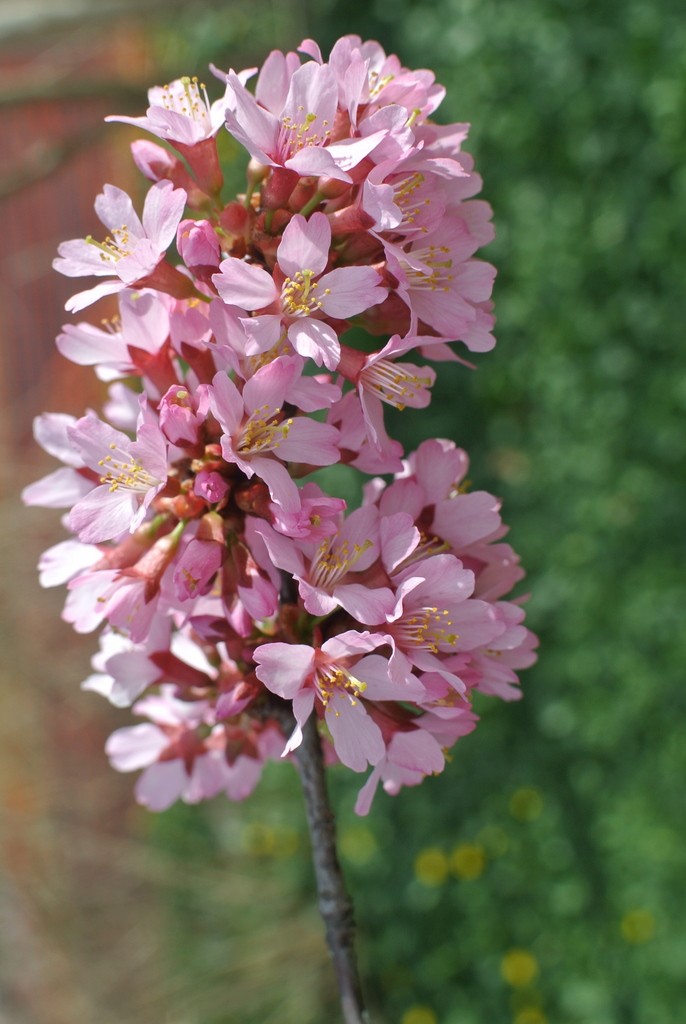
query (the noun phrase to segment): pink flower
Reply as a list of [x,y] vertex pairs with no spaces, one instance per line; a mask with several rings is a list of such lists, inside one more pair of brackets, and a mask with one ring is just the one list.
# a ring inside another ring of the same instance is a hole
[[283,415],[282,409],[299,368],[299,360],[282,357],[261,368],[245,383],[242,394],[226,373],[219,373],[213,378],[211,408],[222,429],[222,453],[226,461],[236,464],[249,478],[256,474],[266,482],[273,500],[290,513],[300,508],[298,489],[281,460],[309,463],[313,465],[329,465],[339,460],[338,433],[334,428],[305,417]]
[[396,608],[388,617],[386,634],[394,649],[394,660],[406,658],[417,669],[440,673],[461,693],[467,692],[463,680],[446,668],[441,657],[461,651],[469,651],[491,641],[505,631],[505,624],[490,604],[472,598],[475,577],[454,556],[443,554],[429,557],[397,573],[393,578],[398,587]]
[[336,636],[316,648],[305,645],[278,643],[260,645],[254,652],[257,677],[273,692],[285,699],[292,700],[297,726],[285,749],[284,754],[296,748],[302,740],[302,729],[316,703],[324,709],[324,716],[339,759],[354,771],[362,771],[370,764],[375,764],[384,756],[385,746],[380,728],[366,712],[365,700],[396,700],[415,699],[424,692],[417,680],[409,676],[402,684],[391,680],[386,658],[367,653],[385,643],[384,637],[374,634],[349,631]]
[[393,455],[393,447],[384,427],[382,403],[389,404],[401,411],[407,407],[424,408],[430,403],[430,389],[437,377],[433,369],[396,361],[395,357],[403,354],[418,344],[423,339],[401,338],[395,334],[381,351],[367,355],[351,348],[344,349],[339,368],[341,373],[356,384],[369,439],[374,446],[387,457]]
[[95,201],[95,211],[110,233],[102,243],[90,237],[63,242],[58,248],[59,255],[53,262],[54,269],[70,277],[94,275],[119,278],[115,282],[101,285],[72,297],[67,304],[68,311],[76,312],[103,296],[120,290],[126,286],[145,283],[155,287],[166,284],[171,274],[179,295],[193,294],[193,283],[168,266],[166,275],[161,271],[155,276],[175,235],[186,201],[184,189],[175,189],[169,181],[155,183],[147,194],[141,222],[128,195],[116,186],[107,185]]
[[126,374],[134,373],[137,369],[136,356],[137,351],[152,355],[158,353],[169,336],[169,300],[167,296],[152,290],[135,291],[124,288],[119,294],[120,320],[106,323],[105,331],[87,323],[65,325],[56,340],[58,350],[67,358],[79,365],[94,365],[99,379],[108,380]]
[[220,264],[220,273],[212,278],[224,302],[252,311],[266,310],[278,302],[279,313],[266,313],[250,321],[251,332],[264,332],[276,342],[284,325],[289,340],[298,353],[332,369],[338,365],[340,347],[336,332],[323,318],[342,320],[360,313],[382,301],[387,291],[380,287],[380,277],[373,268],[365,266],[337,268],[325,274],[331,242],[331,229],[324,213],[314,213],[308,222],[300,215],[293,217],[286,228],[277,251],[278,270],[283,282],[279,287],[274,277],[258,266],[230,257]]
[[191,448],[200,442],[201,432],[208,413],[210,400],[209,385],[200,385],[193,395],[185,386],[177,384],[172,386],[162,398],[159,407],[159,422],[161,431],[171,444]]
[[[334,73],[330,66],[309,62],[295,69],[273,59],[272,64],[263,68],[258,96],[254,98],[232,71],[227,76],[230,97],[226,113],[226,128],[261,164],[293,171],[293,187],[299,176],[323,175],[346,182],[352,181],[348,172],[373,150],[386,133],[382,131],[368,137],[333,139],[338,99],[338,90]],[[283,100],[284,71],[289,78],[287,94]],[[276,109],[270,110],[261,104],[266,100]]]
[[316,616],[331,614],[337,607],[342,607],[361,623],[373,625],[383,622],[395,607],[395,598],[390,587],[366,584],[360,574],[371,567],[379,557],[379,518],[376,508],[368,506],[356,510],[344,520],[336,534],[323,540],[307,557],[293,541],[278,534],[262,522],[254,528],[263,539],[273,564],[291,574],[299,582],[299,592],[307,611]]
[[287,512],[277,505],[272,505],[274,529],[288,537],[310,541],[319,541],[338,533],[340,514],[346,509],[346,503],[343,499],[326,497],[316,484],[308,483],[301,490],[301,507],[295,512]]
[[148,91],[149,105],[145,116],[134,117],[118,115],[110,115],[104,119],[109,122],[120,122],[144,129],[164,141],[187,146],[193,146],[216,135],[224,122],[225,96],[211,104],[204,86],[197,79],[186,76],[172,81],[168,85],[151,87]]
[[489,299],[496,271],[490,264],[469,258],[479,246],[462,217],[454,215],[447,217],[435,230],[404,249],[385,241],[388,269],[398,280],[398,294],[404,299],[411,311],[410,333],[416,333],[417,322],[426,324],[444,338],[464,341],[472,351],[488,351],[495,343],[489,332],[493,322],[492,316],[485,325],[483,318],[488,316],[481,305]]
[[224,550],[222,545],[212,541],[193,538],[184,548],[180,556],[176,561],[173,581],[179,601],[183,602],[193,600],[209,591],[213,580],[223,561]]
[[72,509],[69,519],[70,526],[83,542],[94,543],[115,538],[127,531],[133,532],[143,520],[152,501],[164,486],[167,478],[167,448],[165,440],[158,427],[151,423],[145,423],[139,428],[137,440],[133,442],[124,434],[90,414],[78,420],[68,431],[73,450],[79,454],[86,465],[99,474],[100,484],[77,502]]
[[106,752],[114,768],[120,772],[145,768],[135,787],[136,799],[151,811],[163,811],[180,798],[189,804],[217,795],[225,783],[221,726],[217,727],[207,736],[203,736],[203,729],[211,720],[210,704],[206,701],[186,702],[173,698],[174,687],[162,686],[158,695],[145,698],[134,705],[134,712],[148,716],[151,722],[117,730],[108,738]]
[[386,792],[396,794],[403,785],[418,785],[427,775],[440,773],[444,769],[445,758],[440,745],[422,726],[422,719],[418,719],[418,728],[407,731],[397,731],[392,737],[382,759],[377,763],[358,796],[354,809],[358,815],[366,816],[369,812],[379,782],[382,781]]

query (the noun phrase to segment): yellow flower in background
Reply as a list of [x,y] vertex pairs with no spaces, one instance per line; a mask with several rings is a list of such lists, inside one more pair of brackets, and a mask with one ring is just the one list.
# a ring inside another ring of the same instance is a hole
[[539,973],[539,967],[536,958],[529,952],[520,948],[513,948],[506,953],[501,962],[501,975],[508,984],[514,987],[524,987],[532,983]]
[[526,1007],[518,1011],[514,1019],[514,1024],[548,1024],[548,1020],[544,1013],[537,1007]]
[[428,1007],[422,1006],[413,1006],[406,1011],[401,1020],[401,1024],[438,1024],[438,1019],[433,1010]]
[[341,833],[340,848],[342,855],[351,862],[362,865],[371,861],[379,848],[374,833],[365,825],[352,825]]
[[455,847],[450,858],[450,867],[454,875],[463,880],[474,880],[482,874],[486,865],[486,854],[482,845],[462,843]]
[[654,916],[649,909],[641,908],[636,908],[624,914],[620,924],[621,933],[626,942],[636,945],[646,943],[654,937],[656,925]]
[[449,863],[446,854],[437,847],[429,847],[421,851],[416,857],[414,867],[415,875],[419,882],[427,886],[441,886],[446,880],[449,869]]
[[539,790],[532,787],[521,787],[514,791],[509,802],[509,810],[511,815],[517,820],[523,822],[531,822],[537,819],[541,814],[543,807],[543,799]]

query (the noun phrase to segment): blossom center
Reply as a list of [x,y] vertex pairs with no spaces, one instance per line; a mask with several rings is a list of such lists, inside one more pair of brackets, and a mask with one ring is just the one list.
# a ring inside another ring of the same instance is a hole
[[324,145],[331,135],[328,119],[321,120],[321,132],[314,129],[319,116],[313,112],[304,113],[304,106],[299,106],[298,114],[295,119],[288,115],[283,116],[281,120],[281,149],[287,152],[288,156],[292,156],[304,148]]
[[293,419],[278,420],[281,410],[265,405],[254,411],[242,429],[237,446],[237,450],[244,454],[255,454],[261,451],[272,450],[279,447],[282,441],[286,439],[293,423]]
[[[300,317],[309,316],[321,308],[322,302],[317,296],[318,282],[314,280],[315,275],[313,271],[308,269],[304,269],[296,272],[293,278],[286,277],[282,289],[282,307],[287,316]],[[326,288],[323,293],[325,295],[330,293],[330,289]]]
[[162,105],[165,109],[184,116],[199,123],[206,128],[210,127],[208,110],[209,102],[204,83],[199,83],[197,76],[183,76],[173,86],[167,85],[163,86]]
[[[339,664],[332,664],[325,667],[318,668],[315,675],[314,684],[322,703],[326,707],[331,699],[337,694],[349,700],[351,706],[355,706],[366,688],[366,684],[353,676],[346,668]],[[336,715],[340,715],[337,710]]]
[[434,606],[426,606],[412,611],[405,614],[389,627],[389,631],[402,646],[426,650],[437,654],[440,648],[455,647],[459,634],[448,631],[453,624],[448,609],[440,609]]
[[423,377],[413,373],[408,364],[396,364],[388,360],[382,359],[372,365],[365,367],[360,376],[361,381],[383,401],[401,411],[409,404],[411,405],[421,400],[432,383],[431,377]]
[[330,590],[352,567],[359,559],[372,545],[372,541],[368,539],[361,544],[351,544],[346,540],[336,543],[327,539],[323,541],[317,551],[311,570],[311,579],[312,585],[324,590]]
[[450,257],[450,248],[446,246],[439,246],[431,245],[422,249],[412,251],[412,257],[418,259],[428,267],[428,271],[414,267],[408,266],[406,271],[410,287],[434,291],[441,290],[446,292],[450,291],[450,284],[455,276],[449,272],[454,262]]
[[132,250],[131,245],[131,236],[128,226],[124,225],[119,228],[112,229],[112,234],[107,236],[103,242],[99,242],[90,235],[86,237],[86,242],[91,245],[100,250],[100,258],[103,262],[112,264],[117,262],[121,258],[131,255]]
[[118,458],[113,454],[109,454],[97,462],[103,470],[103,474],[100,478],[100,484],[109,484],[109,489],[112,493],[121,488],[138,492],[146,492],[159,483],[142,464],[128,453],[121,449],[114,442],[109,446],[111,450],[124,458]]

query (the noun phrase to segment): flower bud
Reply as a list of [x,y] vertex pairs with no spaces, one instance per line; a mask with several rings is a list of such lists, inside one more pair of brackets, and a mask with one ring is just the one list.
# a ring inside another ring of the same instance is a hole
[[205,267],[218,268],[221,256],[219,241],[213,226],[208,220],[200,220],[187,219],[180,222],[177,232],[177,248],[182,259],[188,268]]

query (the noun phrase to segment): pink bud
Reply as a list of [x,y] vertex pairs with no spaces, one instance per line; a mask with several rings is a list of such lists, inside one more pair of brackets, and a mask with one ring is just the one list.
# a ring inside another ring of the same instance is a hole
[[194,487],[195,494],[203,498],[211,504],[215,504],[221,501],[227,494],[230,488],[229,484],[222,475],[215,471],[202,470],[195,476]]
[[200,439],[200,429],[204,416],[197,413],[194,409],[190,393],[184,386],[176,384],[172,386],[162,398],[159,408],[159,419],[162,432],[171,443],[176,445],[180,444],[187,447],[197,445]]
[[209,590],[213,579],[222,563],[223,551],[221,546],[213,542],[193,539],[187,546],[178,560],[174,573],[173,580],[178,598],[183,601],[196,598]]
[[208,266],[214,268],[218,268],[221,254],[219,242],[215,231],[211,223],[206,220],[199,220],[187,219],[180,222],[177,232],[177,247],[180,255],[186,265],[191,268]]

